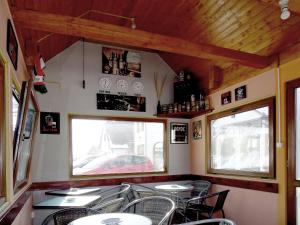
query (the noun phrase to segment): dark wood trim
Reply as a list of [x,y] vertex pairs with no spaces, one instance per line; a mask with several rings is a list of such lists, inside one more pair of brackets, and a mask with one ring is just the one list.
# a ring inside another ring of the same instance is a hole
[[194,175],[187,174],[185,175],[177,175],[155,176],[144,177],[122,178],[103,179],[93,180],[87,180],[67,181],[47,182],[43,182],[33,183],[30,190],[34,191],[37,190],[60,189],[73,187],[94,186],[116,185],[123,182],[138,183],[145,183],[166,182],[170,181],[191,180],[197,180],[201,179],[203,180],[207,180],[214,184],[229,186],[246,189],[275,193],[278,193],[278,183],[273,183],[261,181],[242,180],[230,178],[225,178],[208,176]]
[[137,177],[121,178],[110,178],[104,179],[82,180],[65,181],[47,182],[39,182],[33,183],[30,190],[34,191],[35,190],[61,189],[66,188],[74,187],[95,186],[116,185],[123,183],[121,182],[140,183],[149,183],[173,181],[185,180],[189,180],[190,176],[189,174],[185,175],[176,175],[154,176]]
[[287,141],[286,139],[287,147],[287,159],[288,163],[287,174],[287,221],[288,225],[296,225],[296,201],[295,203],[296,196],[295,187],[299,186],[299,182],[296,182],[296,176],[295,172],[296,168],[296,156],[295,152],[296,146],[296,135],[295,100],[295,89],[300,87],[300,78],[286,83],[286,127]]
[[[224,111],[214,114],[208,116],[206,125],[207,143],[207,155],[209,156],[207,160],[207,169],[208,173],[213,174],[235,175],[242,176],[246,176],[264,178],[276,178],[275,165],[276,158],[275,143],[275,138],[276,134],[275,127],[276,129],[275,123],[276,119],[275,110],[275,97],[270,97],[265,99],[264,99],[241,106],[237,107]],[[228,116],[259,108],[269,106],[269,143],[270,141],[269,148],[269,172],[259,172],[239,171],[235,170],[215,169],[211,167],[211,156],[210,158],[211,153],[210,130],[211,132],[210,123],[211,121]]]
[[261,181],[243,180],[230,178],[226,178],[209,176],[196,175],[192,175],[191,178],[194,180],[200,180],[198,179],[210,181],[213,184],[228,186],[240,188],[253,190],[260,191],[275,193],[278,193],[278,183],[274,183]]
[[32,196],[32,195],[31,191],[28,191],[29,187],[13,204],[7,211],[5,214],[0,217],[0,225],[12,225],[15,219],[22,209],[27,200]]

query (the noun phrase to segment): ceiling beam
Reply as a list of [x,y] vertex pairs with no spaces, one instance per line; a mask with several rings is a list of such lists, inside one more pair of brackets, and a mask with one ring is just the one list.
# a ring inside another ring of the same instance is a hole
[[100,22],[98,22],[86,19],[40,12],[29,10],[13,9],[13,21],[24,28],[61,34],[79,37],[100,41],[109,42],[117,44],[125,44],[130,46],[161,51],[190,56],[212,60],[225,60],[235,62],[245,66],[257,68],[263,68],[269,65],[271,62],[270,58],[263,56],[215,46],[206,44],[194,43],[182,39],[148,32]]

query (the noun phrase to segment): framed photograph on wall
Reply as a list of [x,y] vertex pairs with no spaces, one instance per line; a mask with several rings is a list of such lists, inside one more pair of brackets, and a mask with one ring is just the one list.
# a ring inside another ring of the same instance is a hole
[[18,54],[18,44],[16,36],[14,31],[13,28],[11,21],[8,18],[7,25],[7,51],[13,65],[15,69],[16,70],[17,70]]
[[202,137],[202,121],[200,120],[198,121],[194,121],[192,125],[193,138],[194,140],[201,139]]
[[245,92],[247,92],[246,85],[244,85],[235,89],[235,100],[238,101],[243,99],[247,97],[247,93]]
[[225,105],[231,103],[231,91],[228,91],[228,92],[221,94],[221,105]]
[[27,184],[29,176],[30,165],[31,161],[32,153],[32,146],[33,140],[37,125],[37,121],[39,116],[39,107],[31,90],[30,90],[27,95],[25,107],[21,128],[21,134],[19,138],[19,143],[17,147],[16,156],[16,160],[14,166],[14,170],[13,174],[14,180],[14,190],[15,192]]
[[43,134],[60,134],[60,113],[54,112],[41,112],[40,115],[40,133]]
[[102,50],[102,73],[107,74],[119,75],[123,76],[127,76],[139,78],[141,77],[141,54],[137,52],[130,51],[122,49],[111,48],[107,47],[103,47]]
[[172,122],[174,123],[170,123],[170,143],[173,144],[187,144],[188,142],[188,123],[182,123]]

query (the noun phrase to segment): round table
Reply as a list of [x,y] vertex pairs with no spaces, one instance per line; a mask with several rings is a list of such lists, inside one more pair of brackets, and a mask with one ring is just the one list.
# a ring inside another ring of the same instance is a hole
[[159,185],[155,186],[155,190],[156,189],[163,191],[174,192],[179,193],[177,192],[191,191],[193,188],[194,187],[190,185],[186,185],[170,184],[166,184],[164,185]]
[[103,213],[105,214],[100,214],[83,217],[73,221],[67,225],[90,225],[88,224],[95,225],[152,225],[152,223],[151,219],[147,218],[147,217],[135,214],[127,213]]
[[165,184],[163,185],[159,185],[155,186],[155,189],[166,192],[170,192],[171,196],[173,196],[175,199],[176,205],[178,205],[179,198],[178,194],[180,193],[178,192],[186,192],[194,190],[192,185],[187,185],[169,184]]

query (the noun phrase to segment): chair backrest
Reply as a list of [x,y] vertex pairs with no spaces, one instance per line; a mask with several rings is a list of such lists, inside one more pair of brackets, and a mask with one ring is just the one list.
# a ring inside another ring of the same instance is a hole
[[229,191],[230,190],[225,190],[220,192],[214,193],[218,195],[218,197],[215,204],[214,211],[220,210],[223,209],[224,204]]
[[179,225],[197,225],[201,224],[212,225],[217,225],[215,224],[222,225],[236,225],[236,223],[231,220],[222,218],[215,218],[211,219],[207,219],[196,221],[186,223],[178,224]]
[[91,206],[91,210],[95,211],[95,213],[108,213],[119,212],[123,206],[123,204],[125,200],[124,198],[118,198],[116,199],[115,199],[101,203],[98,204],[92,207]]
[[191,192],[192,196],[192,197],[203,196],[207,194],[210,187],[211,187],[211,183],[209,181],[201,180],[195,180],[190,183],[193,187],[192,194]]
[[127,193],[130,189],[130,185],[128,184],[121,184],[100,192],[101,198],[99,202],[104,202],[118,198],[120,198],[125,197]]
[[90,209],[86,208],[70,208],[66,209],[63,209],[53,213],[46,217],[42,223],[42,225],[54,224],[57,225],[66,225],[72,221],[85,216],[95,214]]
[[174,201],[173,201],[169,198],[161,196],[150,196],[152,197],[148,197],[137,199],[127,205],[122,211],[122,212],[133,213],[140,215],[146,216],[152,220],[152,225],[158,225],[167,224],[167,225],[171,223],[172,217],[176,207]]

